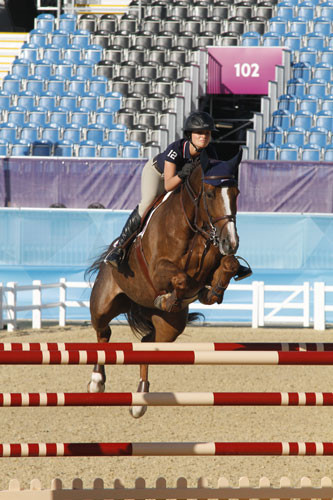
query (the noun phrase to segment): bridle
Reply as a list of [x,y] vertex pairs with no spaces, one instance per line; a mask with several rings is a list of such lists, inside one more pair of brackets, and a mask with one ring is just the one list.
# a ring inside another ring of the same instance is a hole
[[[202,178],[201,187],[198,194],[195,192],[190,183],[190,175],[186,180],[184,184],[182,184],[180,197],[181,201],[182,210],[187,224],[194,233],[200,233],[206,240],[211,242],[214,246],[219,247],[219,241],[217,235],[217,229],[215,225],[218,221],[225,220],[222,229],[230,222],[236,222],[236,215],[224,215],[220,217],[214,218],[210,215],[207,204],[206,194],[203,188],[203,182],[206,180],[220,180],[222,179],[236,182],[234,176],[230,175],[224,175],[222,176],[205,176]],[[208,232],[197,224],[200,200],[202,196],[203,202],[207,217],[207,221],[209,228]],[[185,188],[195,208],[194,220],[192,224],[186,213],[184,203],[184,192]]]

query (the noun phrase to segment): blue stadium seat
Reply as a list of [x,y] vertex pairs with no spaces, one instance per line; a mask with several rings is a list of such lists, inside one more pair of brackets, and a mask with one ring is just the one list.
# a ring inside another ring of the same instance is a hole
[[292,66],[293,78],[300,78],[307,82],[311,79],[312,75],[312,68],[310,64],[308,63],[303,62],[300,62],[296,63],[292,63]]
[[[286,129],[290,127],[291,125],[291,115],[289,111],[284,109],[278,109],[272,113],[272,125],[275,126],[283,128],[281,129]],[[271,141],[265,141],[268,142],[273,142]]]
[[321,62],[329,64],[331,66],[333,66],[333,48],[331,47],[326,47],[321,53]]
[[119,124],[114,124],[112,128],[109,131],[108,136],[108,140],[115,142],[119,144],[124,144],[122,143],[126,142],[127,128],[125,125]]
[[259,46],[260,44],[260,38],[261,40],[260,34],[256,32],[251,31],[249,32],[243,33],[241,37],[241,42],[242,46]]
[[316,78],[312,78],[307,84],[307,94],[316,96],[319,98],[324,98],[326,94],[327,84],[328,83],[324,80]]
[[302,128],[305,130],[307,130],[311,128],[313,124],[312,123],[312,119],[313,115],[309,111],[299,110],[294,114],[294,127]]
[[292,144],[298,146],[296,147],[301,147],[304,145],[305,141],[305,136],[306,132],[303,128],[297,127],[290,127],[286,132],[286,143]]
[[98,123],[102,125],[107,128],[111,128],[113,126],[114,120],[114,115],[113,111],[108,108],[98,108],[96,112],[96,123]]
[[301,47],[302,40],[302,36],[297,33],[293,32],[289,32],[284,35],[284,40],[283,45],[290,50],[294,51],[295,50],[299,50]]
[[321,127],[312,127],[309,132],[308,141],[309,145],[310,144],[316,145],[322,148],[325,148],[328,142],[328,130]]
[[66,126],[63,130],[63,138],[64,140],[68,140],[73,143],[75,144],[80,142],[81,140],[81,127],[80,125],[75,123],[71,123]]
[[308,48],[312,48],[318,50],[316,51],[320,51],[323,50],[325,42],[325,36],[319,33],[311,32],[312,33],[307,33],[305,36],[305,43]]
[[141,145],[139,142],[135,141],[127,141],[123,143],[122,148],[122,157],[125,158],[138,158],[140,157]]
[[90,112],[91,111],[86,108],[78,108],[76,111],[72,112],[71,117],[71,122],[72,124],[76,124],[82,127],[87,127],[89,123],[90,119]]
[[34,64],[34,72],[33,74],[45,79],[49,78],[51,76],[53,69],[53,62],[46,59],[40,59],[42,60],[37,60]]
[[30,122],[33,122],[37,124],[41,127],[44,127],[48,120],[48,109],[42,106],[36,106],[33,110],[28,113],[28,117]]
[[81,95],[80,104],[80,106],[88,109],[91,111],[96,111],[98,107],[99,99],[99,97],[97,93],[93,92],[86,92],[85,94]]
[[1,139],[0,140],[0,156],[8,156],[9,149],[9,145],[8,141]]
[[331,32],[331,21],[327,18],[323,16],[319,16],[321,17],[314,18],[313,21],[313,31],[317,33],[319,33],[325,36],[329,36]]
[[55,24],[55,19],[53,15],[48,13],[44,13],[39,15],[38,15],[36,19],[36,28],[39,29],[46,30],[44,31],[50,32],[54,30]]
[[287,21],[289,21],[294,18],[294,9],[290,2],[287,1],[277,2],[276,10],[277,16]]
[[42,106],[49,110],[50,112],[54,111],[57,105],[57,96],[54,92],[48,91],[46,91],[39,95],[38,104],[40,106]]
[[308,47],[304,47],[299,50],[299,61],[302,62],[306,62],[313,66],[317,63],[316,62],[318,52],[316,49]]
[[46,86],[48,91],[50,91],[54,92],[59,96],[63,95],[66,91],[66,80],[64,77],[57,75],[53,75],[55,76],[51,76],[47,81],[46,79]]
[[29,34],[29,43],[35,44],[36,45],[40,47],[44,47],[48,42],[48,32],[42,29],[37,28],[32,30],[31,30]]
[[52,123],[48,124],[43,128],[42,133],[42,139],[50,141],[53,143],[57,143],[60,141],[62,132],[63,129],[56,124]]
[[66,79],[71,79],[74,73],[73,74],[74,69],[74,65],[69,61],[65,59],[62,59],[55,67],[55,74]]
[[66,31],[70,34],[71,34],[75,31],[76,27],[77,17],[75,14],[66,13],[62,13],[59,18],[58,25],[60,30]]
[[32,155],[35,156],[51,156],[52,152],[52,144],[51,142],[46,140],[41,139],[31,144],[33,145],[32,146]]
[[332,78],[332,66],[327,63],[322,62],[318,63],[317,63],[313,69],[313,77],[316,79],[321,79],[327,82],[331,82]]
[[300,101],[299,105],[299,109],[302,110],[307,111],[313,114],[315,114],[318,108],[318,100],[317,96],[309,95],[304,95]]
[[80,61],[80,63],[76,65],[76,69],[75,73],[77,77],[84,78],[82,79],[88,80],[92,79],[94,75],[94,63],[90,61],[82,60],[84,61]]
[[290,32],[296,33],[302,36],[306,34],[307,30],[307,22],[304,18],[298,17],[294,17],[294,18],[290,20],[289,26]]
[[84,50],[84,59],[94,61],[95,64],[102,60],[103,56],[103,48],[99,45],[88,45]]
[[90,32],[86,30],[74,30],[72,34],[72,45],[73,45],[82,49],[86,48],[90,43]]
[[16,124],[8,122],[3,122],[5,123],[0,123],[0,138],[8,142],[8,143],[12,143],[16,142],[17,136],[17,128]]
[[99,95],[105,95],[108,91],[108,80],[106,77],[102,76],[96,76],[89,80],[89,90],[90,92],[94,92]]
[[23,79],[29,76],[30,72],[30,61],[26,59],[20,58],[15,58],[12,64],[11,73],[11,74]]
[[322,2],[319,6],[319,8],[320,16],[324,17],[330,20],[331,21],[333,21],[333,6],[332,1],[328,1],[326,2]]
[[66,126],[69,122],[69,114],[68,110],[60,107],[58,107],[50,113],[50,117],[49,122],[52,123],[56,124],[61,127],[66,127]]
[[296,111],[297,101],[297,100],[296,96],[289,94],[284,94],[279,97],[278,104],[278,109],[290,111],[288,112],[293,113]]
[[21,58],[28,60],[31,62],[36,62],[39,57],[39,48],[36,44],[27,42],[22,45],[20,55]]
[[68,82],[68,90],[72,92],[76,92],[80,95],[84,94],[86,90],[86,81],[83,77],[79,76],[73,76]]
[[[30,91],[21,91],[17,96],[17,105],[23,107],[28,111],[30,111],[35,107],[36,99],[36,95],[34,92]],[[0,103],[0,108],[2,108],[1,104],[1,100]]]
[[3,78],[2,89],[3,91],[7,91],[11,94],[17,94],[20,92],[21,88],[21,79],[15,76],[15,75],[8,74]]
[[301,155],[301,159],[304,161],[320,161],[321,153],[321,148],[315,146],[311,144],[306,144],[302,149]]
[[322,99],[321,104],[321,108],[322,110],[326,110],[332,112],[333,112],[333,95],[329,95]]
[[103,103],[103,107],[111,110],[115,112],[117,112],[122,106],[122,94],[118,92],[113,91],[108,93],[104,96]]
[[279,33],[269,32],[267,32],[262,35],[263,46],[280,46],[281,42],[281,35],[277,34]]
[[88,141],[92,141],[98,144],[99,144],[104,141],[105,135],[105,129],[102,124],[94,123],[87,126],[86,131],[86,140]]
[[275,16],[269,20],[269,31],[272,33],[276,33],[280,35],[284,35],[286,33],[287,27],[287,20],[281,17]]
[[20,139],[22,140],[26,140],[30,142],[38,141],[39,137],[39,129],[38,124],[36,124],[29,122],[31,123],[24,124],[26,125],[22,127],[20,135]]
[[68,92],[61,97],[60,96],[59,105],[62,107],[72,112],[78,109],[79,105],[79,94],[75,92]]
[[58,29],[60,30],[55,30],[50,34],[50,38],[51,44],[52,44],[60,48],[65,49],[67,48],[70,42],[70,36],[68,32]]
[[10,156],[29,156],[31,152],[31,144],[29,140],[21,139],[15,143],[13,144],[11,149]]
[[63,140],[59,141],[55,144],[54,153],[55,156],[68,157],[74,156],[74,144],[72,141],[63,139]]
[[107,158],[117,158],[118,156],[118,147],[117,143],[110,141],[105,141],[101,144],[100,151],[100,157]]
[[27,120],[27,115],[26,110],[24,107],[20,106],[13,106],[8,109],[7,116],[7,121],[13,123],[18,127],[22,127]]
[[1,90],[0,93],[0,109],[3,110],[7,109],[10,107],[11,103],[11,93],[5,90]]
[[79,157],[96,157],[97,155],[97,145],[95,142],[91,141],[82,141],[78,146],[77,153]]
[[44,79],[41,77],[37,75],[30,75],[26,80],[26,90],[28,90],[37,93],[35,94],[39,94],[43,93],[44,89]]
[[315,7],[312,3],[307,1],[302,1],[298,6],[298,16],[301,17],[302,17],[307,20],[313,20],[315,11]]
[[319,127],[324,128],[330,131],[332,131],[333,127],[333,111],[322,109],[323,110],[319,111],[315,117],[315,123],[316,127]]
[[66,60],[70,61],[73,64],[78,64],[83,57],[83,49],[82,49],[79,47],[74,45],[70,45],[66,50]]
[[62,53],[61,48],[54,44],[47,44],[43,49],[43,58],[45,59],[49,59],[53,64],[57,64],[60,62]]
[[277,149],[275,145],[271,143],[263,143],[258,146],[258,159],[261,160],[276,160],[277,158]]
[[298,146],[294,144],[287,143],[287,144],[282,145],[279,150],[279,160],[282,161],[297,161],[298,159]]
[[292,78],[287,81],[287,93],[290,94],[297,96],[298,98],[302,98],[305,94],[305,83],[303,79],[299,78]]
[[332,145],[327,145],[325,150],[324,151],[324,155],[323,159],[324,161],[333,162],[333,145],[331,144]]

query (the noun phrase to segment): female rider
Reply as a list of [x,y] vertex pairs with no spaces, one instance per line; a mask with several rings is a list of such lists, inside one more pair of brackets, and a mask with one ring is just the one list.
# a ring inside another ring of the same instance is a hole
[[[197,111],[190,114],[185,122],[184,131],[184,138],[171,143],[164,152],[147,161],[142,171],[141,184],[142,199],[139,204],[130,215],[118,239],[117,245],[106,255],[104,262],[119,270],[121,264],[125,256],[124,244],[140,226],[142,216],[155,199],[166,191],[174,191],[190,174],[195,163],[199,160],[204,170],[210,158],[217,159],[216,149],[210,144],[212,132],[216,130],[213,118],[206,112]],[[240,265],[237,273],[233,279],[238,280],[244,279],[252,274],[251,268]]]

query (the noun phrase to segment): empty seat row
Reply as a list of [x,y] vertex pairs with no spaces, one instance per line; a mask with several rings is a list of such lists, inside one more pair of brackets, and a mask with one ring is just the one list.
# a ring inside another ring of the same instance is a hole
[[[300,110],[308,112],[312,114],[316,114],[323,110],[333,112],[333,95],[325,96],[325,98],[321,99],[314,95],[306,95],[301,98],[296,97],[298,96],[287,94],[283,94],[279,97],[278,104],[278,109],[282,117],[283,111],[286,111],[290,113],[295,113]],[[274,112],[276,116],[279,113]]]
[[322,161],[333,162],[333,145],[329,144],[324,149],[316,145],[310,144],[299,147],[293,144],[284,144],[278,147],[271,143],[263,143],[258,146],[258,159],[268,161],[266,160],[293,161],[313,161],[317,162]]
[[68,45],[62,48],[54,44],[49,44],[43,47],[39,46],[34,43],[27,42],[22,45],[20,52],[20,57],[31,62],[35,62],[42,59],[46,59],[56,64],[66,58],[69,62],[76,64],[83,60],[88,60],[97,63],[103,58],[103,48],[99,45],[89,45],[85,48],[75,45]]
[[293,144],[299,147],[302,147],[307,144],[312,144],[320,147],[324,147],[331,142],[331,131],[323,127],[315,126],[307,130],[301,127],[293,126],[295,127],[290,127],[284,131],[282,128],[275,126],[271,126],[266,129],[264,135],[266,143],[271,143],[276,146],[280,146],[284,144]]
[[300,127],[306,130],[310,130],[312,126],[323,127],[329,130],[333,129],[333,109],[329,110],[322,110],[314,113],[309,110],[303,110],[301,109],[292,114],[288,111],[284,110],[279,110],[275,111],[272,115],[272,127],[278,127],[285,131],[292,127]]
[[293,78],[288,80],[286,88],[287,94],[291,94],[296,96],[302,98],[307,95],[311,95],[323,99],[331,95],[331,83],[321,78],[314,78],[306,82],[300,78]]

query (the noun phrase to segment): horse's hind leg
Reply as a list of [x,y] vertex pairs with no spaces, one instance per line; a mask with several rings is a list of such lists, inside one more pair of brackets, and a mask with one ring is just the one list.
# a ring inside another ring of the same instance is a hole
[[[107,343],[111,336],[111,330],[109,323],[113,318],[122,313],[127,311],[128,307],[128,298],[123,294],[121,290],[112,278],[111,271],[107,266],[103,265],[100,272],[97,277],[91,294],[90,303],[91,321],[96,333],[98,343]],[[106,377],[104,365],[95,364],[93,370],[91,379],[88,384],[88,392],[104,392]]]
[[[155,333],[145,336],[142,340],[142,342],[173,342],[184,330],[187,322],[188,314],[188,308],[186,308],[177,313],[162,313],[162,312],[154,314],[151,319],[155,329]],[[140,379],[137,392],[149,392],[149,388],[148,371],[149,365],[140,365]],[[131,415],[135,418],[139,418],[144,415],[148,407],[144,405],[142,406],[134,406],[130,408]]]

